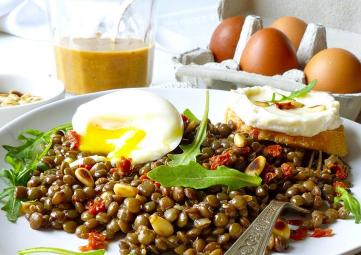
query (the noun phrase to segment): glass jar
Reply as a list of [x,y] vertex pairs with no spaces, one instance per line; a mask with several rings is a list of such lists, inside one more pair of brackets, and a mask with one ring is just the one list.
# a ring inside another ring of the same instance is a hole
[[155,0],[48,0],[48,14],[54,42],[56,66],[58,79],[64,83],[67,92],[76,94],[80,94],[117,88],[142,87],[149,85],[152,78],[154,47],[153,18]]

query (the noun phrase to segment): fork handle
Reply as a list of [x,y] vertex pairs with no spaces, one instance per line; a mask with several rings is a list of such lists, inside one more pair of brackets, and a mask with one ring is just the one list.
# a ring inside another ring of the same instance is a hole
[[287,206],[287,203],[272,200],[270,203],[260,214],[245,231],[241,236],[228,250],[224,255],[257,255],[264,254],[270,238],[272,231],[274,225],[277,219],[283,208]]

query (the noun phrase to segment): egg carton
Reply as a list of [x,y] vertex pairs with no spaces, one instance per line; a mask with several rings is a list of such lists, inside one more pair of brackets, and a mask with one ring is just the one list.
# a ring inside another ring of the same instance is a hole
[[[251,73],[239,70],[239,61],[246,44],[248,40],[254,33],[263,28],[264,21],[260,16],[252,15],[248,15],[245,19],[233,59],[226,60],[220,63],[215,62],[212,52],[207,48],[196,48],[173,57],[173,62],[175,66],[175,76],[178,81],[192,83],[198,87],[205,88],[228,90],[246,86],[262,86],[266,85],[281,89],[290,91],[300,89],[305,86],[305,76],[302,70],[296,69],[289,70],[281,75],[269,76]],[[309,22],[297,52],[297,59],[302,69],[312,57],[320,51],[327,48],[327,38],[325,26]],[[340,112],[341,116],[354,120],[356,119],[361,110],[361,93],[354,93],[350,94],[332,94],[340,103]],[[218,14],[220,20],[233,16],[246,13],[248,0],[221,0],[219,3]]]

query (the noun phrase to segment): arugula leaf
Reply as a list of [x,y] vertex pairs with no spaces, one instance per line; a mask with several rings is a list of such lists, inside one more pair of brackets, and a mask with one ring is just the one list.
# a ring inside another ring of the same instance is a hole
[[[299,90],[293,91],[287,96],[279,93],[273,93],[272,96],[271,100],[266,102],[275,103],[280,102],[288,100],[295,100],[295,98],[303,97],[307,95],[316,85],[317,84],[317,80],[312,80],[308,85],[303,88]],[[276,95],[282,96],[281,97],[281,98],[276,100]]]
[[11,187],[13,188],[9,189],[8,199],[4,206],[1,209],[5,211],[6,211],[6,215],[8,220],[12,222],[14,222],[17,220],[19,213],[21,205],[21,204],[20,200],[16,199],[15,194],[15,187]]
[[85,252],[76,252],[59,248],[45,247],[35,247],[37,248],[32,248],[26,249],[19,251],[18,252],[19,255],[23,255],[37,253],[50,253],[62,255],[104,255],[106,250],[102,249]]
[[46,155],[51,146],[51,136],[61,130],[66,132],[72,129],[71,123],[67,123],[52,129],[46,132],[31,129],[19,134],[18,139],[22,144],[18,146],[3,145],[3,148],[8,151],[5,157],[5,161],[13,168],[9,169],[3,169],[0,173],[0,177],[6,181],[8,185],[0,194],[0,202],[5,204],[3,205],[2,210],[6,211],[7,217],[10,221],[15,222],[19,214],[19,209],[22,203],[15,196],[15,188],[19,185],[25,185],[29,179],[31,174],[36,168],[37,164],[40,162],[42,157]]
[[303,88],[299,90],[293,91],[291,93],[288,97],[293,98],[306,96],[316,85],[317,84],[317,80],[312,80],[308,85]]
[[340,203],[338,202],[343,201],[343,206],[344,204],[345,209],[353,215],[355,219],[355,223],[358,224],[361,222],[361,211],[360,202],[352,195],[345,189],[341,187],[336,187],[336,192],[337,192],[341,195],[334,198],[334,200],[335,203]]
[[259,186],[263,180],[257,176],[251,176],[237,170],[223,166],[219,166],[216,170],[208,170],[195,161],[191,161],[184,165],[173,166],[163,165],[158,167],[147,173],[148,177],[158,182],[165,187],[176,186],[188,187],[196,189],[202,189],[217,185],[225,185],[229,187],[229,189],[234,190],[247,186]]
[[186,109],[183,111],[183,115],[187,117],[188,119],[192,121],[199,122],[198,118],[192,113],[190,109],[186,108],[188,109]]
[[206,137],[207,129],[208,118],[209,106],[209,91],[206,91],[206,104],[203,117],[201,122],[199,126],[195,137],[192,143],[188,145],[180,146],[180,147],[183,151],[183,153],[179,154],[172,154],[168,156],[171,160],[168,165],[172,166],[185,165],[192,161],[196,161],[196,157],[200,154],[200,148],[202,144]]

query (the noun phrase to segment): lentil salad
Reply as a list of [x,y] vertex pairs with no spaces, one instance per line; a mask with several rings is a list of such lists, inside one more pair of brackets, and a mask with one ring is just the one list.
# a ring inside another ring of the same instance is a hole
[[[75,232],[81,237],[88,237],[96,233],[102,233],[107,239],[111,239],[115,233],[124,233],[119,245],[121,254],[144,254],[145,250],[150,254],[162,253],[164,249],[173,250],[180,254],[221,254],[242,231],[258,214],[271,198],[286,199],[316,211],[310,220],[301,223],[310,229],[335,220],[335,210],[346,211],[341,205],[332,205],[332,196],[336,195],[335,191],[328,193],[326,184],[331,185],[336,181],[347,184],[330,165],[326,168],[327,162],[338,163],[344,170],[341,174],[348,174],[347,166],[338,158],[312,151],[297,149],[271,143],[254,140],[246,134],[237,133],[233,123],[212,125],[208,123],[207,138],[201,146],[202,153],[196,160],[210,170],[218,164],[223,164],[242,171],[258,157],[263,157],[268,161],[261,174],[264,182],[261,186],[230,191],[224,187],[213,187],[202,190],[178,187],[166,188],[147,178],[145,174],[156,167],[169,161],[168,157],[146,164],[129,167],[129,161],[124,159],[121,166],[114,167],[108,162],[96,162],[89,154],[76,150],[73,137],[67,133],[60,131],[53,135],[51,148],[41,160],[42,164],[33,174],[26,186],[17,188],[17,196],[33,200],[29,203],[24,203],[23,209],[32,227],[39,229],[46,228],[65,229]],[[186,130],[181,144],[189,144],[194,138],[199,123],[184,118]],[[89,171],[94,182],[93,195],[89,184],[77,172],[84,172],[84,168]],[[282,250],[279,245],[286,243],[281,236],[272,236],[273,250]],[[80,166],[70,167],[69,162],[82,157],[84,163]],[[164,222],[172,224],[173,231],[161,228],[157,230],[157,223],[161,226],[170,225]],[[304,197],[305,192],[314,196],[312,203]],[[185,225],[178,225],[179,219],[188,219]],[[128,191],[127,196],[119,198],[118,194],[123,194]],[[161,244],[163,240],[166,244],[162,251]],[[111,212],[115,206],[116,215]],[[73,214],[75,209],[78,213],[77,217]],[[118,187],[120,181],[125,185]],[[324,210],[329,204],[332,208]],[[224,243],[222,237],[229,240]],[[320,160],[322,167],[318,170]],[[316,186],[321,189],[319,193]]]
[[[30,201],[23,204],[22,209],[32,229],[53,228],[76,234],[79,238],[88,238],[90,233],[100,233],[108,240],[112,240],[117,233],[125,234],[119,243],[120,254],[160,254],[171,249],[178,254],[222,254],[255,218],[271,199],[290,201],[295,204],[313,210],[311,218],[301,224],[310,229],[321,227],[325,223],[331,223],[340,218],[346,218],[348,214],[344,207],[339,204],[332,204],[336,194],[334,184],[345,186],[350,185],[342,179],[347,175],[347,166],[334,156],[322,155],[322,168],[317,166],[317,161],[310,164],[310,158],[317,153],[254,140],[244,134],[237,133],[232,122],[227,124],[209,124],[207,137],[201,149],[202,153],[197,160],[210,170],[213,164],[225,164],[236,169],[243,169],[259,155],[265,156],[268,164],[263,175],[264,183],[258,187],[229,191],[224,187],[213,187],[203,190],[178,187],[166,188],[148,179],[146,173],[158,166],[167,162],[168,158],[164,157],[158,161],[132,167],[127,159],[123,159],[121,168],[115,168],[108,162],[96,162],[86,153],[77,151],[67,136],[60,131],[52,137],[52,146],[42,161],[48,170],[36,169],[26,186],[17,186],[16,193],[18,198],[25,198]],[[285,239],[280,236],[272,235],[269,250],[284,251],[288,247],[289,239]],[[198,123],[186,120],[183,144],[192,142]],[[85,183],[76,173],[80,169],[87,169],[94,181],[94,185]],[[82,167],[70,168],[68,162],[79,158],[84,158]],[[330,162],[338,162],[343,169],[342,174],[329,167]]]

